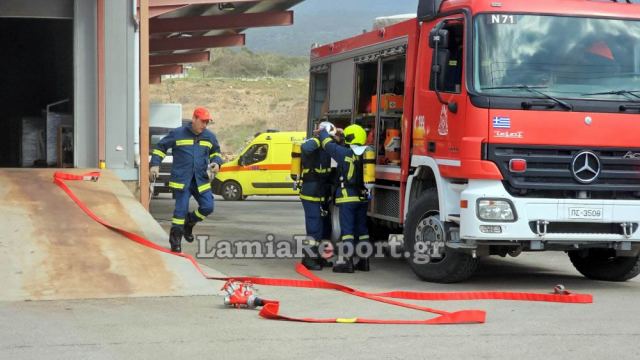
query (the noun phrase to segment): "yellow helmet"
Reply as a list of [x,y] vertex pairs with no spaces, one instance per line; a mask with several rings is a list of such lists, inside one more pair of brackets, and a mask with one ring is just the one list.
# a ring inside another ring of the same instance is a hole
[[364,145],[366,141],[367,135],[365,130],[361,126],[356,124],[352,124],[344,129],[344,135],[346,144],[351,145]]

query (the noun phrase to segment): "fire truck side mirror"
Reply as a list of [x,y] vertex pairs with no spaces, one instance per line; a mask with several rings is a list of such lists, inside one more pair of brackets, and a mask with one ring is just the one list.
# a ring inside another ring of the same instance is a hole
[[428,21],[434,18],[438,15],[439,11],[441,5],[444,0],[419,0],[417,14],[418,19],[421,21]]
[[449,41],[449,31],[446,29],[442,29],[445,24],[444,20],[436,25],[429,35],[429,46],[434,49],[432,60],[431,88],[435,91],[439,101],[443,104],[447,105],[448,103],[441,98],[440,91],[444,90],[446,82],[447,74],[445,70],[450,58]]

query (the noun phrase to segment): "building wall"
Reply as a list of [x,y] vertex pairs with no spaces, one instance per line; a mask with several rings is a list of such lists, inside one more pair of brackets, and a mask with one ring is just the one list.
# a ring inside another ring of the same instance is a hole
[[[135,162],[135,148],[138,131],[136,105],[139,100],[137,86],[136,26],[134,18],[134,0],[104,0],[105,92],[106,113],[105,122],[105,159],[107,167],[113,170],[124,180],[138,180],[138,171]],[[0,0],[0,17],[49,18],[62,18],[73,19],[73,41],[74,147],[75,153],[74,166],[81,168],[94,168],[98,166],[98,83],[97,68],[98,60],[97,37],[97,8],[98,0]]]
[[96,30],[97,16],[97,0],[76,0],[74,6],[74,117],[75,121],[74,132],[74,154],[75,160],[73,166],[83,168],[94,168],[98,166],[97,124],[97,49],[96,44],[97,34]]
[[73,18],[73,6],[74,0],[0,0],[0,14],[4,17],[17,17],[40,18]]
[[[138,180],[138,170],[135,163],[135,134],[138,130],[135,121],[136,117],[135,106],[137,100],[136,62],[135,51],[136,27],[133,15],[133,0],[106,0],[104,12],[105,66],[105,160],[107,168],[112,169],[124,180]],[[97,167],[97,137],[97,49],[96,44],[97,0],[76,0],[76,82],[77,86],[76,97],[78,122],[76,156],[78,167]]]
[[132,0],[107,0],[105,4],[105,64],[106,98],[106,164],[108,168],[113,170],[124,180],[130,180],[137,179],[137,170],[135,166],[134,157],[134,130],[134,103],[136,99],[133,79],[135,67],[134,59],[135,39],[135,26],[133,14]]

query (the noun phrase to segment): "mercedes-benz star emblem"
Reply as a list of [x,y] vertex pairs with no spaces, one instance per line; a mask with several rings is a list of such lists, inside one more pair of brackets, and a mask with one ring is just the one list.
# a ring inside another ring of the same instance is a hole
[[579,182],[583,184],[589,184],[596,180],[601,171],[601,166],[600,161],[597,155],[590,151],[582,151],[574,157],[571,168],[574,178]]

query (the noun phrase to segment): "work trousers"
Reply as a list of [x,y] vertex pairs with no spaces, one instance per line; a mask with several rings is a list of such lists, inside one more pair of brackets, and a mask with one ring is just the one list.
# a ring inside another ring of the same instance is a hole
[[313,201],[301,200],[303,206],[305,217],[306,234],[315,240],[318,241],[325,239],[330,239],[331,233],[331,218],[329,212],[325,216],[321,216],[323,203]]
[[[185,184],[184,189],[180,190],[174,189],[175,199],[175,207],[172,222],[172,227],[183,227],[186,221],[191,222],[198,222],[203,220],[214,211],[214,199],[210,188],[201,193],[198,190],[198,186],[194,177],[189,183]],[[198,203],[198,209],[191,213],[189,213],[189,200],[192,195]]]
[[341,242],[348,242],[355,245],[360,241],[368,241],[369,237],[367,223],[367,218],[368,202],[364,201],[360,201],[356,202],[347,202],[338,204],[339,210],[339,217],[341,232]]

